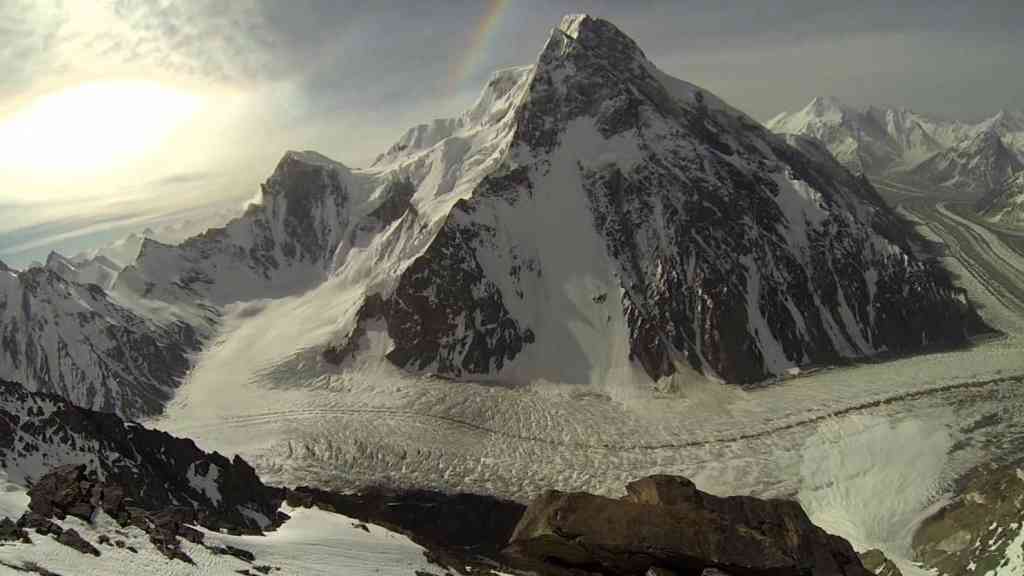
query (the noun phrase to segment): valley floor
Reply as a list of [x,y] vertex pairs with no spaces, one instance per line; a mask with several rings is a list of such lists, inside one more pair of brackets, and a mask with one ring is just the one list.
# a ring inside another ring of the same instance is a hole
[[[253,462],[268,481],[345,489],[375,483],[490,493],[524,500],[549,487],[617,495],[627,481],[655,472],[677,473],[693,478],[700,488],[712,493],[797,496],[816,523],[849,539],[857,548],[880,547],[896,558],[907,557],[910,530],[959,475],[983,460],[1011,461],[1021,457],[1024,392],[1024,250],[1001,233],[960,215],[955,207],[907,194],[898,200],[902,210],[919,221],[922,234],[949,246],[944,261],[980,308],[984,318],[1006,336],[978,342],[970,348],[822,371],[747,391],[693,377],[681,377],[658,393],[625,383],[601,387],[568,386],[541,382],[514,387],[492,382],[468,383],[405,375],[381,363],[344,371],[325,365],[313,351],[281,356],[279,342],[302,344],[331,329],[323,309],[353,305],[355,299],[329,283],[304,296],[241,306],[230,313],[223,336],[200,357],[166,416],[150,424],[194,439],[204,448],[240,454]],[[386,346],[371,331],[370,346]]]

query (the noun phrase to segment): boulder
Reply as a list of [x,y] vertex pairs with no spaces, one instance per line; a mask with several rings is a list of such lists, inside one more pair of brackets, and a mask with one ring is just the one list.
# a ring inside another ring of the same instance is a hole
[[885,555],[881,550],[875,549],[870,549],[859,554],[862,563],[866,569],[877,576],[902,576],[901,570],[890,560]]
[[86,465],[66,465],[54,469],[39,479],[29,491],[30,500],[29,509],[44,517],[54,517],[62,520],[69,514],[87,521],[91,520],[93,510],[92,501],[92,484],[86,479]]
[[711,568],[735,576],[864,576],[868,574],[850,543],[815,526],[798,503],[784,500],[766,500],[743,496],[722,498],[701,492],[688,479],[669,476],[652,476],[629,484],[626,497],[615,499],[583,493],[546,492],[532,502],[514,531],[506,555],[543,572],[581,570],[606,574],[639,575],[654,573],[699,574]]
[[26,531],[9,518],[5,517],[0,520],[0,542],[7,541],[30,543],[31,541]]
[[101,555],[99,550],[83,538],[73,529],[66,529],[57,537],[57,541],[62,544],[78,551],[84,554],[89,554],[97,557]]
[[30,530],[34,530],[37,534],[44,535],[52,534],[58,536],[62,533],[63,529],[55,523],[30,510],[24,513],[19,519],[17,524],[19,528]]
[[252,552],[229,545],[223,546],[207,546],[208,549],[215,554],[232,556],[242,561],[251,563],[255,560],[255,556]]

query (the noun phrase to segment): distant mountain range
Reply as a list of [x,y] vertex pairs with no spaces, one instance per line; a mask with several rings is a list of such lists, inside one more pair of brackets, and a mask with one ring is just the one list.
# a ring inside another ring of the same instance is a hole
[[984,121],[974,124],[934,118],[906,109],[849,107],[833,97],[817,97],[799,112],[779,114],[765,125],[771,130],[780,133],[810,136],[818,139],[848,168],[875,178],[886,179],[914,186],[937,195],[977,202],[980,209],[995,220],[1018,221],[1022,216],[1016,213],[1017,203],[1003,196],[1013,196],[1013,180],[1024,168],[1024,112],[1002,111]]

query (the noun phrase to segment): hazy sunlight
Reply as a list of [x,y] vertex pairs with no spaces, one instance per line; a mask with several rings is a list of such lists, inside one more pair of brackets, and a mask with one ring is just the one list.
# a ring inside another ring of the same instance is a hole
[[0,167],[5,171],[14,170],[31,177],[68,175],[110,170],[140,158],[153,151],[179,127],[202,108],[203,102],[200,97],[150,81],[120,80],[89,83],[42,96],[0,122]]

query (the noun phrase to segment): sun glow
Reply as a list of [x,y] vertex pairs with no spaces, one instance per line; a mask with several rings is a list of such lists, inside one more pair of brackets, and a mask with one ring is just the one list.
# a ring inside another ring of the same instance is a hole
[[77,176],[86,173],[104,172],[128,165],[152,153],[179,128],[203,108],[202,97],[150,81],[117,80],[83,84],[39,97],[6,118],[0,118],[0,168],[28,175],[44,177]]

